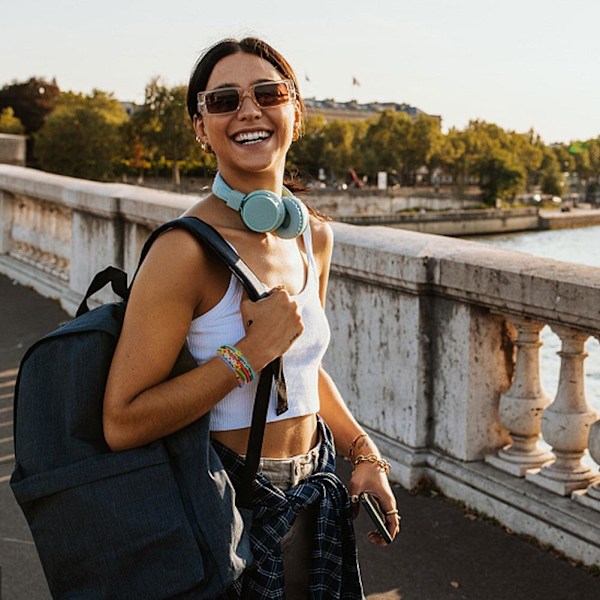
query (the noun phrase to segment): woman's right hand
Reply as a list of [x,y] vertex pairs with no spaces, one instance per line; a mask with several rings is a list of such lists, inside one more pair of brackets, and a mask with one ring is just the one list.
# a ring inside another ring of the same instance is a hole
[[271,290],[267,297],[254,302],[246,298],[241,302],[241,312],[247,335],[236,345],[250,361],[255,369],[260,370],[274,359],[284,354],[303,332],[304,328],[297,303],[282,286]]

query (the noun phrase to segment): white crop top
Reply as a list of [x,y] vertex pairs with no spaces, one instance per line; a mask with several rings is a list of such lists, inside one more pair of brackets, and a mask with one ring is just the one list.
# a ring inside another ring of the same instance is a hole
[[[304,326],[303,333],[283,356],[283,370],[286,383],[289,409],[280,415],[276,415],[276,393],[273,385],[267,416],[267,423],[318,412],[319,408],[318,383],[318,368],[329,343],[330,331],[326,316],[320,303],[318,274],[313,255],[310,228],[308,226],[303,235],[308,261],[306,278],[303,290],[293,297],[298,304]],[[187,337],[188,347],[198,364],[202,364],[215,357],[216,349],[225,344],[234,344],[246,335],[240,309],[243,287],[232,274],[227,291],[218,304],[206,313],[193,320]],[[240,388],[236,387],[212,408],[210,416],[210,429],[217,431],[230,430],[250,427],[253,407],[258,380],[258,376],[254,381]]]

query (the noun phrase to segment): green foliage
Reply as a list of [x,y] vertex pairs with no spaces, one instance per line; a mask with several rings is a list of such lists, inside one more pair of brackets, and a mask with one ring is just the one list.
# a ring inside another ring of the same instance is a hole
[[319,168],[324,168],[327,166],[324,162],[323,157],[326,135],[326,126],[325,119],[321,116],[309,116],[305,122],[303,136],[291,146],[290,150],[287,157],[287,168],[291,171],[296,171],[314,178],[318,177]]
[[[186,111],[186,86],[168,87],[155,77],[146,87],[144,105],[133,116],[128,139],[133,141],[134,157],[136,143],[143,148],[142,154],[153,164],[161,162],[170,164],[173,183],[180,184],[180,167],[187,162],[199,164],[213,165],[214,161],[203,155],[195,139],[195,134]],[[130,156],[132,147],[130,143]]]
[[507,199],[512,200],[518,192],[523,191],[526,173],[524,168],[509,151],[495,147],[479,159],[476,164],[477,171],[479,175],[479,185],[482,191],[483,200],[489,205],[494,206],[497,199]]
[[60,174],[96,180],[109,180],[114,178],[117,159],[123,152],[123,142],[120,128],[127,121],[127,114],[119,102],[106,93],[95,90],[90,96],[68,92],[61,94],[56,102],[56,107],[35,137],[37,154],[44,169]]
[[0,133],[11,134],[23,134],[25,130],[23,125],[19,119],[15,116],[14,111],[11,107],[7,107],[0,112]]
[[558,157],[556,153],[551,150],[546,149],[544,153],[541,169],[541,189],[542,193],[554,196],[558,196],[562,195],[563,189],[563,178]]
[[428,115],[419,115],[415,121],[412,130],[407,157],[407,162],[415,168],[425,165],[431,168],[437,167],[441,161],[441,153],[444,143],[444,136],[440,128],[439,118]]
[[406,113],[391,111],[383,111],[378,117],[370,122],[361,145],[363,161],[362,169],[369,177],[374,179],[378,171],[399,172],[407,173],[410,167],[409,148],[412,135],[413,123],[411,119]]
[[491,206],[495,205],[497,199],[512,200],[518,192],[524,191],[526,180],[526,169],[516,150],[517,143],[521,146],[525,147],[525,141],[512,132],[507,132],[496,125],[482,121],[476,120],[470,122],[466,130],[466,162],[469,174],[477,177],[484,201]]

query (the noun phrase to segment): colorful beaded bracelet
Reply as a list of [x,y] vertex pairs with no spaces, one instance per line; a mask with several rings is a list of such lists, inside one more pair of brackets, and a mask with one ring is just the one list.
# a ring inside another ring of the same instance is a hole
[[255,372],[244,356],[235,346],[227,345],[222,345],[217,351],[217,356],[222,359],[225,363],[235,375],[238,382],[238,387],[242,387],[246,384],[251,382],[255,377]]
[[366,462],[378,465],[386,474],[389,474],[391,466],[389,462],[375,454],[370,454],[366,455],[358,455],[353,462],[354,468],[359,464]]

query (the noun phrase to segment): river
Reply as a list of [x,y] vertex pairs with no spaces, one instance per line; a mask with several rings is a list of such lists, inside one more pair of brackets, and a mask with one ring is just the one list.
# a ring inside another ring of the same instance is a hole
[[[497,247],[526,253],[531,255],[593,266],[600,267],[600,226],[584,228],[529,232],[470,237],[466,239]],[[546,326],[541,333],[543,344],[541,351],[541,378],[544,389],[550,397],[554,398],[557,386],[560,363],[557,353],[560,349],[560,339]],[[589,338],[586,344],[586,350],[589,355],[584,364],[586,376],[585,381],[586,396],[590,405],[600,413],[600,344],[596,338]]]

